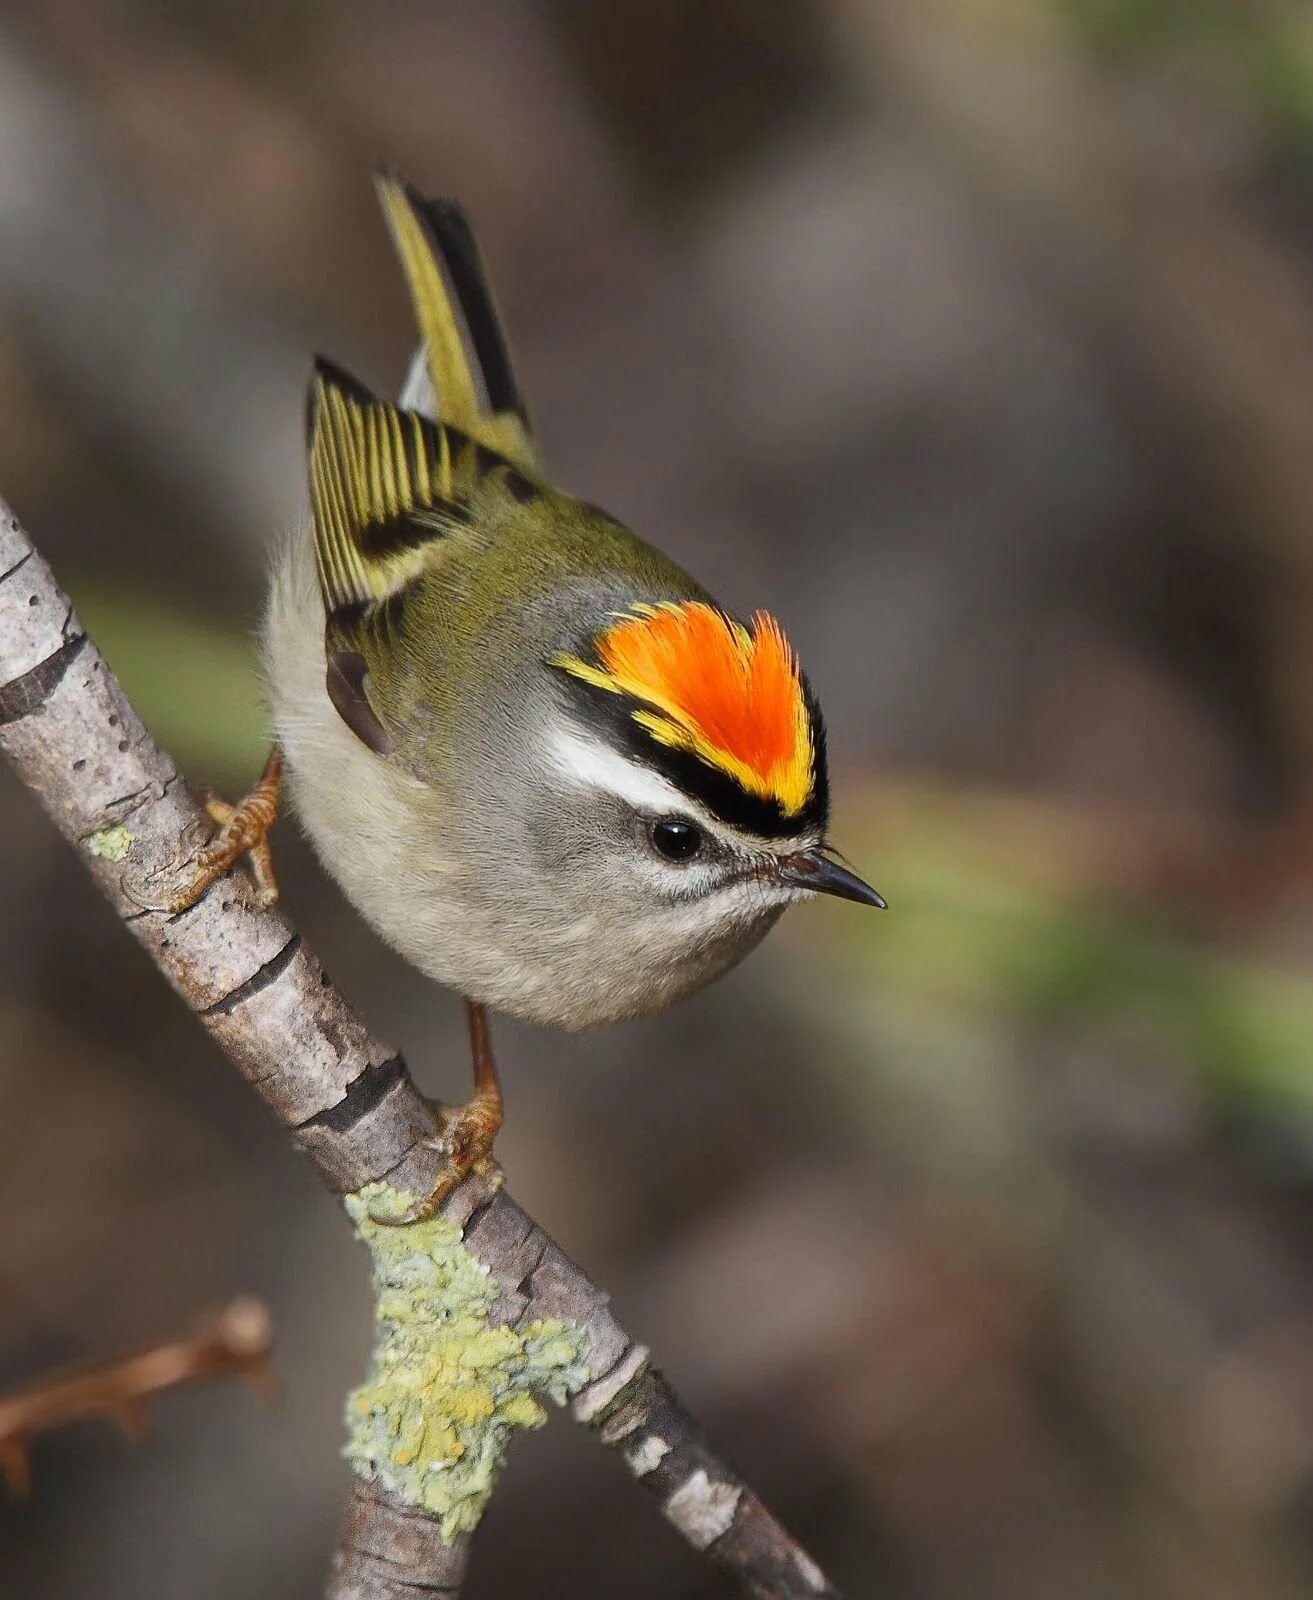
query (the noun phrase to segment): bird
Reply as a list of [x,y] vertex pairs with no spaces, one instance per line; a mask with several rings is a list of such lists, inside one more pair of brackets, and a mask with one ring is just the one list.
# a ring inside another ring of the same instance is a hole
[[762,609],[744,618],[723,608],[681,567],[608,513],[553,486],[546,475],[475,236],[463,210],[382,171],[375,182],[417,319],[432,414],[390,403],[327,358],[316,358],[306,399],[310,517],[278,557],[263,627],[262,654],[275,740],[259,783],[240,805],[206,801],[219,829],[175,906],[185,908],[249,854],[261,905],[278,896],[268,842],[283,787],[324,868],[378,935],[418,969],[465,999],[475,1080],[469,1100],[443,1112],[442,1168],[431,1191],[393,1221],[426,1218],[470,1171],[489,1172],[504,1105],[486,1017],[489,1010],[572,1031],[657,1013],[727,972],[755,947],[790,904],[824,894],[883,908],[883,897],[839,861],[830,843],[826,733],[820,706],[779,621]]

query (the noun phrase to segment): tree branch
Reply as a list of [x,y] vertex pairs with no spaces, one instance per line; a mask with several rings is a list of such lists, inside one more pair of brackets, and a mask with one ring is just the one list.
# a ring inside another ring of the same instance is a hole
[[117,1423],[128,1435],[137,1436],[145,1427],[144,1401],[153,1395],[184,1384],[234,1375],[266,1391],[273,1383],[268,1358],[272,1329],[267,1308],[257,1299],[242,1296],[209,1320],[192,1336],[124,1358],[46,1378],[0,1400],[0,1472],[13,1492],[24,1495],[30,1487],[29,1449],[35,1435],[85,1417],[103,1416]]
[[[441,1161],[431,1142],[439,1131],[435,1110],[417,1091],[398,1052],[374,1036],[336,991],[301,938],[278,911],[252,910],[246,878],[235,874],[180,916],[163,909],[184,883],[210,827],[173,765],[142,724],[18,523],[0,502],[0,747],[81,857],[95,881],[189,1007],[290,1133],[332,1191],[348,1196],[375,1182],[412,1195],[427,1193]],[[539,1325],[566,1325],[589,1375],[573,1401],[574,1415],[619,1455],[687,1541],[732,1574],[758,1600],[809,1600],[838,1593],[747,1486],[703,1444],[693,1419],[609,1310],[608,1298],[504,1191],[473,1177],[449,1196],[441,1215],[457,1228],[496,1290],[487,1322],[526,1337]],[[327,1592],[335,1600],[458,1593],[470,1541],[462,1532],[445,1543],[441,1524],[372,1482],[356,1486]]]

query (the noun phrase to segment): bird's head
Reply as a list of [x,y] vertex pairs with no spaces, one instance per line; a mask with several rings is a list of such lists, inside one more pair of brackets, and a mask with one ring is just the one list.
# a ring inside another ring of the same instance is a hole
[[872,888],[833,859],[827,841],[828,795],[824,725],[818,705],[778,621],[762,611],[743,624],[702,599],[633,605],[609,616],[576,647],[557,654],[548,663],[559,679],[565,715],[552,732],[550,754],[560,781],[581,796],[601,797],[623,818],[630,865],[654,895],[686,907],[700,902],[732,919],[774,913],[794,899],[825,893],[878,907],[885,903]]

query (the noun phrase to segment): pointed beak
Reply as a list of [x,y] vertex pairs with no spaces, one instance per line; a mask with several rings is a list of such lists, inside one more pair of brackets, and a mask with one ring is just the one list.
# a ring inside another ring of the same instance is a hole
[[881,895],[856,875],[827,857],[823,852],[823,847],[814,847],[783,858],[778,867],[777,880],[783,884],[820,894],[826,894],[886,910],[888,905]]

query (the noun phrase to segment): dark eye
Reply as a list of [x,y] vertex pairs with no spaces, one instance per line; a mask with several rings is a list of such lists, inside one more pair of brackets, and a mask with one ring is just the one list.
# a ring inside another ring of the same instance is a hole
[[687,862],[697,854],[703,843],[702,831],[691,822],[675,817],[661,818],[653,824],[651,830],[652,843],[659,854],[673,862]]

